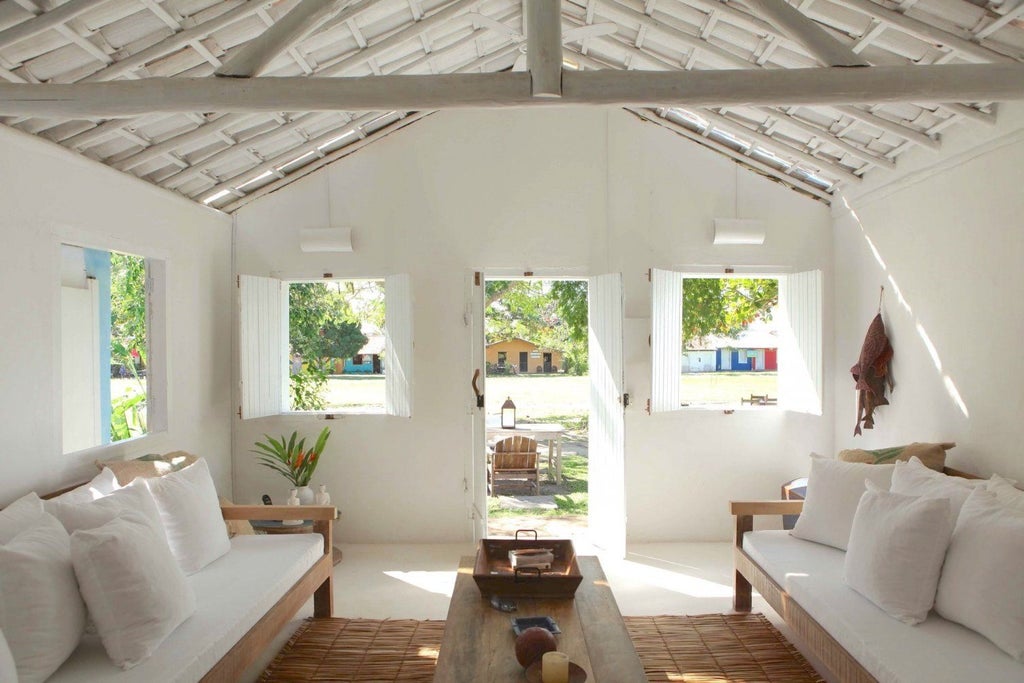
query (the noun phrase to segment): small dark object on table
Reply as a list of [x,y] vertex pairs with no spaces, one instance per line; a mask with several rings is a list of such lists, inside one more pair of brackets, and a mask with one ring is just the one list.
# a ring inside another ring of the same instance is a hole
[[533,627],[543,628],[555,635],[562,634],[555,620],[548,616],[540,616],[538,617],[520,617],[512,618],[512,627],[515,635],[519,636],[527,629]]

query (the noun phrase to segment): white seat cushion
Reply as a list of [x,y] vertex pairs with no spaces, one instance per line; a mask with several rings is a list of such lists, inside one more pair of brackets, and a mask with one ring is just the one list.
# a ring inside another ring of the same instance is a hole
[[231,551],[187,578],[196,595],[197,611],[169,635],[150,658],[128,671],[123,671],[110,661],[98,636],[86,635],[75,652],[47,683],[102,683],[106,681],[121,683],[188,683],[200,680],[231,648],[315,563],[323,553],[323,538],[318,533],[270,536],[237,536],[231,540]]
[[758,531],[745,534],[743,546],[750,556],[856,659],[882,683],[933,683],[937,681],[973,681],[989,683],[1020,683],[1024,678],[1024,667],[978,633],[932,614],[918,626],[909,626],[893,619],[843,582],[845,552],[792,537],[786,531]]

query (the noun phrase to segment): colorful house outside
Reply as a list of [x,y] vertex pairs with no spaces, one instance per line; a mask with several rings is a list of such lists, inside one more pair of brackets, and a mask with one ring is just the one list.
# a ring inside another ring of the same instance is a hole
[[735,339],[723,337],[710,337],[703,345],[703,349],[688,349],[683,352],[682,372],[687,373],[720,371],[725,372],[746,372],[777,371],[778,335],[774,325],[756,321]]
[[385,339],[383,335],[369,336],[368,341],[359,351],[356,355],[343,361],[339,359],[335,364],[335,371],[344,374],[382,374],[384,370],[383,357],[385,345]]
[[517,374],[538,373],[557,373],[563,369],[563,357],[560,351],[548,348],[542,348],[531,342],[517,338],[488,344],[485,349],[485,358],[489,371],[501,373],[508,372]]

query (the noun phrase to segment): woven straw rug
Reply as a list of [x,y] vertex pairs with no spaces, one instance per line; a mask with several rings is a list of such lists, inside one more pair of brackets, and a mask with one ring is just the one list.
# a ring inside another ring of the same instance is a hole
[[[821,679],[790,643],[761,614],[711,614],[691,616],[625,617],[625,622],[650,682],[728,683],[822,683]],[[302,681],[331,681],[337,683],[431,683],[444,627],[444,621],[333,619],[307,619],[259,679],[264,683],[292,683]]]

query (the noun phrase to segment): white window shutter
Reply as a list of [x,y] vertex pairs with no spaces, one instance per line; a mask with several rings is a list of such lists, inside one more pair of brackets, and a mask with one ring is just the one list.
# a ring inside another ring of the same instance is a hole
[[412,293],[409,274],[388,275],[385,279],[385,299],[386,303],[385,318],[385,401],[387,414],[403,417],[411,417],[413,364],[413,310]]
[[284,409],[285,393],[288,369],[286,355],[288,317],[287,312],[287,299],[284,295],[281,280],[247,275],[240,275],[238,280],[240,305],[240,339],[241,414],[242,420],[280,414]]
[[680,409],[680,396],[682,341],[683,273],[652,269],[652,330],[651,339],[653,375],[652,380],[651,412],[662,412]]
[[785,275],[779,278],[779,327],[782,340],[779,351],[780,406],[788,410],[818,415],[822,414],[823,372],[822,345],[822,274],[820,270]]

